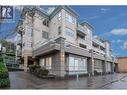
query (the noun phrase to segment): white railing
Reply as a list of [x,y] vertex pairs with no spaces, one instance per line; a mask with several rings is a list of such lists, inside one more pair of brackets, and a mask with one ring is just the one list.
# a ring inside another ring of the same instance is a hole
[[53,42],[54,43],[56,39],[60,38],[59,37],[58,35],[58,37],[49,39],[45,41],[40,41],[35,44],[33,48],[35,50],[42,46],[48,44],[46,43]]
[[93,50],[100,53],[101,54],[105,55],[106,54],[103,50],[93,47]]
[[78,24],[77,30],[84,32],[82,33],[88,34],[88,33],[84,27],[82,25]]
[[104,47],[105,47],[105,44],[100,41],[96,39],[93,39],[92,41]]
[[86,49],[81,47],[77,44],[72,43],[68,41],[65,41],[65,46],[71,45],[78,48],[83,49],[89,51],[89,49]]
[[85,45],[89,45],[91,43],[89,43],[85,40],[81,38],[79,38],[77,39],[78,43],[81,43]]

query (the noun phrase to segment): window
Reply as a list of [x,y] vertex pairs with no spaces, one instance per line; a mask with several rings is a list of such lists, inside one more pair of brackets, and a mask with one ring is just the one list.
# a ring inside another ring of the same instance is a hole
[[40,58],[40,65],[41,67],[45,67],[45,61],[43,57],[41,60]]
[[49,22],[46,18],[43,22],[43,26],[44,25],[48,27],[49,26]]
[[66,21],[67,21],[73,24],[76,24],[76,18],[72,16],[71,16],[68,14],[66,14]]
[[69,36],[74,37],[74,31],[72,29],[68,28],[66,28],[66,34]]
[[61,20],[61,12],[59,12],[58,16],[58,20]]
[[102,72],[102,61],[100,60],[94,60],[94,70],[98,72]]
[[86,45],[80,44],[79,45],[79,46],[86,49],[88,47]]
[[32,43],[31,42],[27,42],[27,47],[32,47]]
[[79,38],[83,40],[85,40],[86,36],[85,38],[85,35],[77,35],[77,38]]
[[46,69],[51,69],[52,59],[51,57],[47,57],[46,60]]
[[79,70],[87,71],[86,59],[85,58],[75,57],[69,57],[69,71],[81,71]]
[[69,71],[75,70],[74,69],[74,64],[75,66],[74,61],[74,57],[69,57]]
[[30,37],[32,37],[32,28],[27,28],[27,35]]
[[42,38],[48,39],[48,32],[42,31]]
[[59,26],[58,29],[58,35],[62,34],[61,33],[61,26]]

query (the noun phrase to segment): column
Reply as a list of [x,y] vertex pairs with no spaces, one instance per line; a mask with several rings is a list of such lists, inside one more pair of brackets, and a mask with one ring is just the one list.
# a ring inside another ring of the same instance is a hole
[[65,54],[64,45],[64,41],[65,39],[61,37],[60,36],[57,40],[56,38],[56,43],[60,44],[60,52],[58,54],[60,55],[57,57],[60,57],[56,59],[58,60],[60,61],[58,61],[60,65],[58,66],[60,66],[59,69],[60,69],[59,74],[60,77],[64,77],[65,73]]
[[111,65],[111,73],[114,73],[114,62],[112,62]]
[[24,56],[24,71],[27,71],[28,61],[28,57],[26,56]]
[[88,74],[90,75],[94,75],[94,60],[92,58],[88,58],[87,61],[87,66]]
[[105,59],[102,64],[103,68],[103,74],[106,74],[106,65],[107,63]]

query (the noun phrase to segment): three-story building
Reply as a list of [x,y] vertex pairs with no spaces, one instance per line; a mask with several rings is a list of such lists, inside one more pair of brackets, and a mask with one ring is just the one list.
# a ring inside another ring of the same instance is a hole
[[84,74],[90,74],[94,75],[96,72],[99,73],[103,73],[114,72],[114,67],[117,66],[117,62],[112,55],[111,51],[110,42],[102,39],[100,37],[94,36],[93,35],[92,30],[93,32],[93,27],[87,22],[78,23],[79,15],[73,9],[68,6],[57,6],[51,14],[47,14],[44,12],[36,8],[28,9],[30,8],[24,8],[21,17],[21,22],[20,20],[16,28],[17,31],[20,35],[20,45],[19,49],[22,51],[20,53],[22,61],[21,61],[24,65],[24,69],[27,69],[28,66],[32,64],[39,64],[39,65],[44,67],[50,71],[50,73],[54,74],[57,76],[63,77],[67,75]]

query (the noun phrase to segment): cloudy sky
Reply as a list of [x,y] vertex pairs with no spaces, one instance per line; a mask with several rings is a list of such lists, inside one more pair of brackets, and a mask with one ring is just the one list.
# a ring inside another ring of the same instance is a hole
[[[112,49],[115,55],[120,56],[127,56],[127,6],[70,6],[80,15],[79,20],[79,22],[84,21],[86,21],[90,23],[94,28],[93,34],[98,35],[104,38],[109,40],[111,43]],[[7,39],[9,40],[11,39],[12,41],[15,40],[14,37],[15,33],[14,35],[10,35],[15,31],[15,29],[16,25],[18,20],[19,20],[22,9],[22,6],[15,6],[16,11],[15,12],[15,23],[5,23],[0,26],[0,38],[4,37],[9,34],[10,34]],[[45,10],[47,13],[51,13],[54,8],[54,6],[38,6],[41,10]]]

